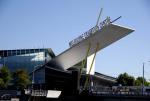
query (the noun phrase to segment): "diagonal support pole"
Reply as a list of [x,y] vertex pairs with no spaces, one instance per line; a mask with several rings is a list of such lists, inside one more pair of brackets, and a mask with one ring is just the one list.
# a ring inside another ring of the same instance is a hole
[[91,46],[91,43],[88,44],[88,49],[87,49],[85,58],[82,62],[82,65],[80,69],[80,74],[82,74],[82,70],[85,66],[86,60],[88,56]]
[[98,42],[95,50],[94,56],[92,60],[92,62],[90,66],[90,70],[89,71],[85,82],[84,89],[86,88],[88,83],[89,83],[90,73],[91,72],[94,61],[94,60],[96,56],[97,51],[99,47],[99,43]]

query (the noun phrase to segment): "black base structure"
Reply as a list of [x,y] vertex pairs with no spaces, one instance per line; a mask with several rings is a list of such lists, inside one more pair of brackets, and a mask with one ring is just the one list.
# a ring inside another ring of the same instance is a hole
[[[87,89],[83,90],[85,89],[80,90],[80,80],[85,81],[84,78],[80,79],[78,78],[83,76],[80,76],[79,71],[74,70],[72,71],[64,71],[58,70],[48,67],[44,66],[46,67],[39,68],[38,70],[34,71],[34,75],[38,75],[41,71],[45,73],[42,73],[44,77],[43,78],[45,83],[43,83],[39,84],[40,81],[36,81],[36,79],[35,78],[35,83],[33,86],[33,90],[40,90],[38,89],[45,90],[57,90],[62,91],[61,95],[57,98],[47,98],[45,94],[45,96],[41,96],[31,95],[30,94],[29,101],[37,101],[35,100],[42,101],[85,101],[83,100],[90,101],[127,101],[150,101],[150,97],[149,95],[133,94],[121,94],[121,91],[120,93],[106,92],[101,91],[96,93],[90,91],[90,90]],[[101,88],[105,88],[104,86]],[[37,77],[39,76],[35,76]],[[104,78],[104,75],[103,76]]]
[[101,96],[103,95],[96,96],[94,95],[83,95],[85,96],[81,95],[77,95],[79,96],[64,96],[57,98],[53,98],[39,97],[32,97],[27,101],[150,101],[150,97],[148,96],[120,96],[106,95]]
[[79,72],[77,71],[64,71],[55,69],[45,66],[43,67],[38,69],[33,72],[31,76],[33,76],[34,73],[34,84],[30,86],[33,86],[29,88],[32,88],[30,89],[37,90],[57,90],[62,92],[61,95],[62,96],[67,96],[78,95],[79,93]]

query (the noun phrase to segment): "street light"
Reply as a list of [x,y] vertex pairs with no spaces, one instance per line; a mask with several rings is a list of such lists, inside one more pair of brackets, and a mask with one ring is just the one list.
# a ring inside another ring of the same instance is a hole
[[35,65],[37,66],[34,66],[32,73],[32,84],[36,83],[35,82],[35,71],[39,65]]
[[143,61],[143,73],[142,86],[142,94],[144,94],[144,67],[145,63]]
[[[144,82],[144,68],[145,70],[144,66],[145,68],[145,63],[143,61],[143,75],[142,88],[142,92],[144,95],[144,85],[145,87]],[[149,62],[150,62],[150,61],[146,61]]]
[[[149,60],[148,62],[150,62]],[[149,80],[150,80],[150,79],[149,78]]]

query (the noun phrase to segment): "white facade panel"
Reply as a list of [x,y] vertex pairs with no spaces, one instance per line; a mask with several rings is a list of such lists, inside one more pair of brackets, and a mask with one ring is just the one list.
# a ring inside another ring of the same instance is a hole
[[[94,59],[94,54],[92,54],[91,56],[87,57],[87,68],[86,68],[86,74],[91,74],[91,75],[94,75],[95,72],[95,59]],[[93,61],[93,64],[92,64],[92,61]],[[94,62],[93,59],[94,59]],[[92,66],[92,67],[91,67]],[[91,69],[90,69],[91,68]]]

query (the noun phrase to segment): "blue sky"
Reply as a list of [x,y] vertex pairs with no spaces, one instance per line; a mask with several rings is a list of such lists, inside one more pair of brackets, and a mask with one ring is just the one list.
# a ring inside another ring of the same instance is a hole
[[70,41],[83,33],[95,25],[97,20],[98,15],[100,8],[103,8],[103,12],[100,20],[103,20],[108,16],[110,16],[112,20],[122,15],[122,18],[115,23],[135,29],[135,32],[127,36],[99,52],[96,57],[96,71],[109,75],[116,77],[118,74],[126,72],[136,77],[142,75],[142,63],[145,62],[145,75],[147,79],[150,79],[150,63],[146,62],[150,60],[150,6],[149,8],[150,1],[149,0],[0,0],[0,49],[7,49],[30,48],[35,48],[48,47],[52,48],[57,55],[65,50],[69,47],[69,41]]

